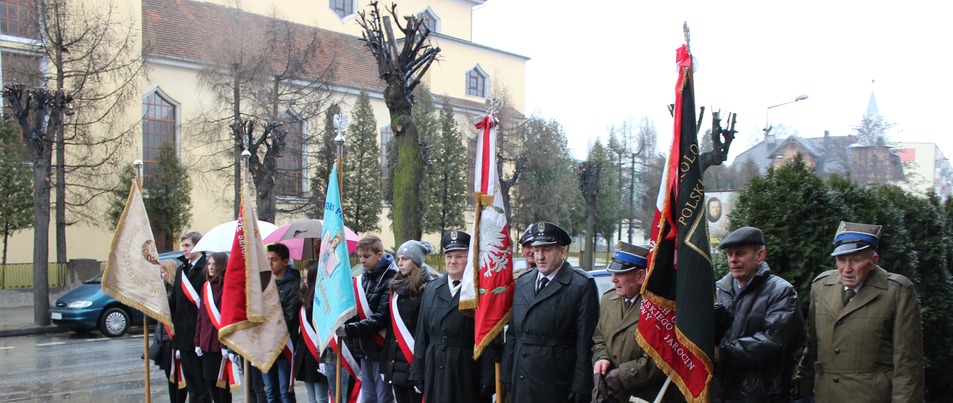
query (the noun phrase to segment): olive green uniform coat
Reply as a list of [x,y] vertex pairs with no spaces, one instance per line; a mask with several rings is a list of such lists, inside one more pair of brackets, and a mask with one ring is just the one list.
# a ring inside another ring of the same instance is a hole
[[807,325],[808,343],[800,367],[799,380],[802,390],[810,387],[811,381],[818,402],[922,402],[924,394],[924,371],[922,330],[917,295],[912,282],[904,276],[887,272],[876,265],[860,290],[847,305],[843,304],[843,285],[836,269],[822,273],[813,281]]
[[[618,367],[622,384],[629,396],[615,397],[619,402],[628,402],[632,395],[648,401],[654,400],[666,378],[664,374],[638,344],[635,335],[639,318],[639,307],[642,297],[638,297],[630,307],[625,307],[624,298],[618,295],[614,289],[610,289],[602,296],[598,323],[593,336],[592,363],[605,359],[611,362],[610,370]],[[668,402],[684,401],[676,387],[670,386],[663,401]]]

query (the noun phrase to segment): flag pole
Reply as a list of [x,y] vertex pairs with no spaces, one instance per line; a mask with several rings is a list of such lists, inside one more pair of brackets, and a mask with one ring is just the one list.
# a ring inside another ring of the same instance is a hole
[[[151,403],[151,395],[150,391],[151,387],[150,382],[149,347],[148,316],[143,315],[143,333],[144,353],[143,357],[144,361],[144,377],[145,399],[145,403]],[[138,159],[133,162],[137,187],[141,190],[142,184],[141,170],[143,166],[143,161]]]
[[[336,164],[337,168],[339,200],[343,200],[343,189],[344,185],[343,178],[343,158],[345,139],[344,135],[348,120],[347,115],[341,114],[335,114],[332,120],[337,136],[333,139],[337,147]],[[335,403],[341,403],[341,398],[342,356],[344,339],[340,338],[339,348],[336,357],[335,372],[336,370],[335,384]]]
[[[250,360],[243,357],[244,365],[244,375],[243,373],[244,381],[243,394],[244,402],[250,402],[250,395],[252,387],[250,375]],[[248,165],[251,154],[248,150],[248,143],[249,139],[247,137],[243,137],[244,149],[241,155],[243,163],[242,169],[238,171],[241,173],[248,171]],[[244,188],[245,184],[243,179],[247,179],[247,174],[240,178],[239,182]]]

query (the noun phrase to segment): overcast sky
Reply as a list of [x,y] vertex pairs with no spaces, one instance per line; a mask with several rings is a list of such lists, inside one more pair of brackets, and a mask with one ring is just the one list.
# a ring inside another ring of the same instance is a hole
[[[860,122],[873,89],[880,113],[896,126],[888,133],[891,141],[936,142],[947,157],[953,156],[953,138],[950,134],[953,110],[949,101],[953,88],[949,76],[951,38],[948,7],[939,2],[911,1],[738,1],[720,2],[704,1],[650,2],[627,0],[560,2],[540,0],[490,0],[474,10],[474,42],[531,57],[526,67],[526,113],[560,120],[576,156],[582,158],[597,136],[607,141],[609,127],[630,119],[637,123],[644,116],[650,117],[658,128],[660,148],[666,148],[671,140],[671,119],[665,106],[674,101],[675,49],[683,43],[682,22],[687,21],[691,31],[691,50],[698,62],[696,76],[696,105],[738,113],[738,138],[731,149],[732,158],[761,139],[768,106],[783,103],[805,93],[807,100],[770,109],[770,124],[783,124],[804,137],[820,137],[828,129],[832,135],[847,135]],[[703,125],[710,126],[709,115]]]

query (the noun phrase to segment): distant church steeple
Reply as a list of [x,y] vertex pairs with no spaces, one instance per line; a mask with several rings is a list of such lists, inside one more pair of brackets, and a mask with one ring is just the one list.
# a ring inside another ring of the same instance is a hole
[[876,119],[881,117],[875,98],[874,92],[874,88],[875,80],[871,80],[871,93],[866,110],[864,114],[864,118],[871,119]]

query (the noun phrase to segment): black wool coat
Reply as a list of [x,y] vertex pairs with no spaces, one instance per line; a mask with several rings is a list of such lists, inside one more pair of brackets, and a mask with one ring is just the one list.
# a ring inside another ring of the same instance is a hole
[[473,360],[474,340],[474,319],[458,311],[459,293],[452,297],[448,278],[446,275],[429,283],[422,296],[416,332],[415,361],[411,374],[411,381],[422,381],[425,403],[475,403],[490,402],[489,398],[480,396],[480,385],[494,385],[493,360],[485,352],[479,361]]
[[511,390],[511,401],[521,403],[566,401],[572,392],[578,397],[590,396],[593,388],[591,353],[593,338],[599,315],[599,295],[594,279],[586,272],[573,268],[567,261],[558,271],[555,278],[537,295],[535,289],[538,269],[534,268],[517,279],[510,323],[506,333],[501,377]]

